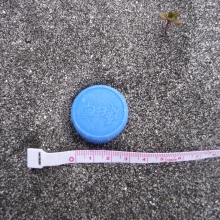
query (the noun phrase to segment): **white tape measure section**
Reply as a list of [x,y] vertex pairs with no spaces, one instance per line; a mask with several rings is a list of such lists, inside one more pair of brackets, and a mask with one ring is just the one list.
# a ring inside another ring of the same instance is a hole
[[47,153],[41,149],[29,148],[27,150],[27,166],[30,168],[42,168],[45,166],[56,166],[64,164],[85,163],[130,163],[135,164],[133,163],[146,164],[152,163],[173,162],[190,161],[203,159],[216,157],[220,157],[220,150],[197,151],[187,152],[160,153],[153,153],[131,152],[121,151],[99,150],[77,150],[61,152],[51,153]]

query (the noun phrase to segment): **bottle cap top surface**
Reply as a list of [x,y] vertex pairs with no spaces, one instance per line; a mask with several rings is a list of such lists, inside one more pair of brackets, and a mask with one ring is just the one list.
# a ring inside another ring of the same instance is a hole
[[108,142],[112,140],[120,134],[124,128],[127,122],[128,118],[128,109],[126,101],[122,94],[115,89],[109,86],[101,85],[96,85],[87,88],[80,92],[75,99],[72,105],[71,112],[71,118],[74,126],[77,132],[86,140],[92,143],[96,144],[100,144]]

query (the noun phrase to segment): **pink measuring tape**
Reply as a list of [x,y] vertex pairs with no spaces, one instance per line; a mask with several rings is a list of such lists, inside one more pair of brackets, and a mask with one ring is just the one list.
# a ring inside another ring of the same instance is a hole
[[42,168],[45,166],[56,166],[65,164],[86,163],[128,163],[133,164],[137,163],[142,164],[157,163],[168,162],[172,162],[191,161],[203,159],[216,157],[220,157],[220,150],[195,151],[187,152],[160,153],[153,153],[131,152],[121,151],[99,150],[77,150],[61,152],[51,153],[47,153],[41,149],[29,148],[27,150],[27,166],[30,168]]

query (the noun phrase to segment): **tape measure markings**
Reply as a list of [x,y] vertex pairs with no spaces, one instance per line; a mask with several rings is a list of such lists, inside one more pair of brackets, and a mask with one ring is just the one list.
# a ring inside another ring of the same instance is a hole
[[[119,151],[101,150],[77,150],[60,152],[52,153],[47,153],[41,149],[29,148],[27,150],[27,166],[31,168],[42,168],[45,166],[55,166],[64,164],[79,163],[133,163],[146,164],[153,163],[172,162],[176,162],[197,160],[216,157],[220,157],[220,150],[195,151],[187,152],[156,153],[136,152]],[[38,162],[40,158],[40,163]]]

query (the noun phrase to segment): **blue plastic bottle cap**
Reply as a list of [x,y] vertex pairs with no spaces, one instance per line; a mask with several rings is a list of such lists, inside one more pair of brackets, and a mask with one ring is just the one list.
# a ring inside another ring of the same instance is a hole
[[127,122],[128,118],[128,109],[126,101],[124,97],[116,90],[111,87],[103,85],[96,85],[87,88],[78,94],[74,101],[72,105],[71,112],[71,118],[74,126],[77,132],[86,140],[92,143],[99,144],[105,143],[111,141],[121,133],[125,126]]

